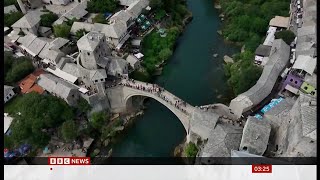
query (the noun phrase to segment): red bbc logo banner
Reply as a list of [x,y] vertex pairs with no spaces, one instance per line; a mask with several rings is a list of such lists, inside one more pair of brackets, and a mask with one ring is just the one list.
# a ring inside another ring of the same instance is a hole
[[261,164],[257,165],[252,165],[252,173],[272,173],[272,165],[266,165]]
[[48,165],[90,165],[90,157],[48,157]]

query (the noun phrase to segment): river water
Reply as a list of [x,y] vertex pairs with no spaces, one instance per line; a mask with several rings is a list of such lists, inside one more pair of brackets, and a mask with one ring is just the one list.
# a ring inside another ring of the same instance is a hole
[[[194,106],[223,102],[228,98],[228,91],[223,69],[223,55],[231,55],[240,51],[239,47],[229,44],[224,43],[223,38],[216,33],[221,27],[218,10],[214,9],[213,0],[187,0],[188,4],[188,8],[193,14],[193,19],[187,26],[183,35],[179,38],[178,43],[173,55],[166,66],[164,67],[162,75],[156,78],[154,82]],[[115,157],[164,157],[173,156],[174,148],[184,140],[186,133],[180,121],[171,111],[161,104],[154,100],[150,99],[146,103],[147,109],[142,116],[136,119],[133,125],[129,128],[124,136],[114,145],[112,156]],[[219,56],[216,58],[212,57],[216,52]]]

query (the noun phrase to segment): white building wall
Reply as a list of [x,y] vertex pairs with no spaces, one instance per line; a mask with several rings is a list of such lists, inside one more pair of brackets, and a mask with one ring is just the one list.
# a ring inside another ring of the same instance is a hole
[[9,100],[13,98],[15,94],[13,90],[11,90],[9,94],[5,97],[4,98],[4,103],[8,102]]

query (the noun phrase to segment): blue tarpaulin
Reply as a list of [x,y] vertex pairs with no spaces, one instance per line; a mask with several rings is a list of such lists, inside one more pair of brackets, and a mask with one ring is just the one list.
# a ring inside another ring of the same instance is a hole
[[256,114],[254,117],[260,120],[264,119],[263,118],[260,114]]
[[[270,103],[263,107],[260,112],[263,114],[264,114],[274,107],[282,101],[284,99],[281,97],[277,99],[272,99]],[[254,117],[260,120],[264,119],[263,118],[262,115],[258,113],[258,115],[257,113]]]
[[270,103],[262,108],[261,112],[264,113],[268,112],[268,111],[274,107],[282,101],[284,99],[281,97],[277,99],[272,99]]

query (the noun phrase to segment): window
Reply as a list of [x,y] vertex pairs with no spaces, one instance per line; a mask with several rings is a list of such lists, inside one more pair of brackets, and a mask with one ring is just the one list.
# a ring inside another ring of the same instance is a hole
[[290,79],[290,82],[293,82],[293,79]]
[[87,55],[90,56],[90,52],[87,52]]
[[297,84],[297,81],[295,81],[295,84]]
[[95,80],[96,84],[98,81],[99,80]]
[[307,90],[309,88],[306,86],[305,85],[304,90]]
[[244,145],[243,150],[246,151],[247,149],[246,145],[245,147]]
[[312,95],[315,95],[315,92],[313,91],[312,90],[310,94]]

